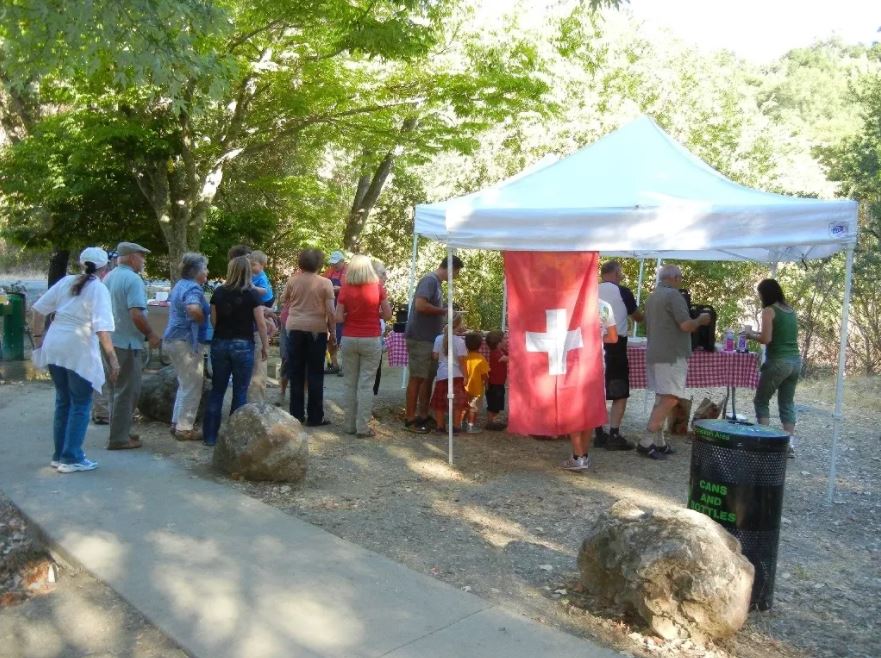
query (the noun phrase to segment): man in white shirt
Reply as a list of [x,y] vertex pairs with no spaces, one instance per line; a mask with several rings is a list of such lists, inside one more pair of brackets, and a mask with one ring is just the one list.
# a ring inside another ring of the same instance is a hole
[[620,435],[620,426],[629,396],[629,364],[627,356],[628,316],[635,322],[643,321],[643,314],[639,311],[632,291],[621,284],[623,273],[619,261],[612,260],[606,262],[601,268],[601,282],[599,286],[599,298],[611,305],[617,328],[618,341],[614,343],[604,343],[606,399],[612,401],[608,435],[602,426],[595,429],[595,446],[613,450],[629,450],[635,446]]

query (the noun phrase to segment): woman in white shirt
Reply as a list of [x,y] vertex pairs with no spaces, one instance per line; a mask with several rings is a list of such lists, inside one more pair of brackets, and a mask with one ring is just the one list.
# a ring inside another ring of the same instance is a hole
[[114,323],[109,292],[96,275],[98,271],[107,265],[108,259],[105,250],[90,246],[80,254],[83,274],[66,276],[50,288],[33,306],[34,313],[45,316],[55,312],[55,317],[44,337],[36,336],[38,344],[32,355],[33,362],[40,369],[48,368],[56,390],[56,400],[54,420],[54,452],[50,464],[61,473],[95,470],[97,463],[86,458],[82,447],[89,422],[93,390],[100,392],[106,378],[99,351],[99,343],[105,354],[110,370],[110,381],[114,382],[119,372],[119,365],[111,340]]

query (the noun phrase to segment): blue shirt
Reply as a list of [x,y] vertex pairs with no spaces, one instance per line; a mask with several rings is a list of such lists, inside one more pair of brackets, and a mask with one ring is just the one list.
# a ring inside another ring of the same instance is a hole
[[135,325],[131,318],[130,309],[137,308],[142,309],[146,312],[147,304],[145,284],[140,275],[127,265],[121,264],[110,273],[104,282],[110,292],[115,328],[112,337],[112,342],[115,347],[122,349],[143,349],[145,336]]
[[[210,322],[210,307],[204,295],[201,285],[194,280],[182,279],[174,285],[169,298],[169,316],[163,340],[168,341],[182,340],[188,342],[194,351],[198,351],[198,344],[207,340],[207,326]],[[205,319],[201,324],[191,318],[187,311],[188,305],[197,305],[201,307]]]
[[265,271],[261,271],[261,272],[252,276],[252,285],[256,287],[265,289],[266,293],[261,297],[260,301],[265,304],[273,300],[274,296],[273,290],[271,284]]

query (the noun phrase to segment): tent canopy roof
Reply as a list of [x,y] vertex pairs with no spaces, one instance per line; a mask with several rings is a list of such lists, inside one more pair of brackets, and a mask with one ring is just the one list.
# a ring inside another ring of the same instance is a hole
[[850,200],[822,200],[778,195],[748,188],[729,180],[680,145],[648,118],[643,116],[562,160],[545,159],[522,173],[479,192],[437,203],[416,206],[415,227],[418,234],[456,247],[520,251],[599,251],[609,255],[704,260],[748,260],[771,262],[827,257],[857,239],[857,203]]

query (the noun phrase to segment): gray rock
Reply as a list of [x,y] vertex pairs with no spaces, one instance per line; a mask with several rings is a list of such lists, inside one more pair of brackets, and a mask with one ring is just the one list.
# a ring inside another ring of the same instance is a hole
[[582,584],[591,592],[630,609],[643,619],[653,631],[665,639],[690,638],[701,641],[710,638],[722,638],[734,633],[746,622],[755,568],[742,554],[739,542],[709,517],[689,509],[681,509],[647,512],[626,501],[619,501],[599,517],[580,549],[578,561]]
[[305,476],[308,458],[308,436],[300,422],[286,412],[266,402],[246,404],[235,411],[221,429],[214,452],[213,463],[215,467],[229,474],[239,476],[248,480],[296,482]]
[[[142,415],[151,420],[167,423],[171,423],[175,398],[178,385],[176,373],[173,366],[167,366],[154,373],[144,374],[141,391],[138,403],[138,408]],[[197,414],[197,421],[200,421],[207,403],[207,399],[210,389],[210,381],[206,379],[204,383],[203,394]]]

